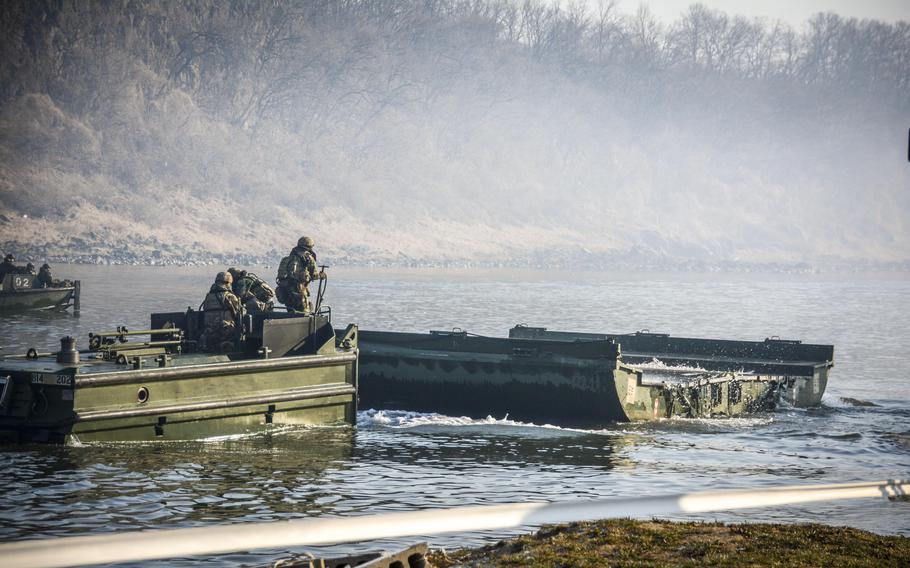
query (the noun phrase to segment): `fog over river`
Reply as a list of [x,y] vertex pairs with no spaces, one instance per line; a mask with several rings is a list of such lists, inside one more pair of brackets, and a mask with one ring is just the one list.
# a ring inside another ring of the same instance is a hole
[[190,264],[212,258],[276,262],[302,233],[317,239],[322,257],[334,265],[569,267],[590,269],[755,266],[792,270],[802,267],[910,267],[910,165],[906,162],[910,104],[910,10],[906,1],[885,12],[870,2],[799,2],[800,8],[765,3],[746,11],[738,2],[653,2],[551,0],[368,0],[352,2],[174,0],[170,2],[7,0],[0,9],[0,251],[34,259]]

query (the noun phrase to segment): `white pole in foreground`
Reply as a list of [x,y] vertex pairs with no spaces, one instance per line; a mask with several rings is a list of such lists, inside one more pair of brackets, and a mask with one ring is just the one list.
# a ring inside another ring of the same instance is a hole
[[688,493],[666,496],[543,503],[533,503],[479,506],[339,518],[325,518],[258,523],[242,523],[209,527],[161,530],[151,530],[0,544],[0,553],[4,566],[23,568],[49,568],[158,559],[259,549],[324,545],[389,538],[511,528],[526,525],[561,523],[600,519],[705,512],[844,499],[905,497],[910,484],[906,479],[873,482]]

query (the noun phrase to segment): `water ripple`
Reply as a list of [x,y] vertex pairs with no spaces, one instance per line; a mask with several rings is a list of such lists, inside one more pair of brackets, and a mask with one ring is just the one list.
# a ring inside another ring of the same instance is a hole
[[[334,279],[330,294],[336,321],[358,321],[364,329],[428,330],[460,326],[481,334],[502,335],[518,320],[563,329],[602,332],[648,328],[678,335],[754,339],[775,335],[835,344],[838,359],[822,407],[815,409],[784,409],[767,415],[727,420],[675,420],[614,425],[593,431],[519,422],[500,416],[480,420],[421,413],[365,410],[357,415],[357,428],[287,428],[264,434],[218,437],[198,442],[81,444],[59,447],[0,447],[0,541],[90,533],[370,513],[505,502],[640,496],[699,490],[905,477],[910,469],[910,406],[905,395],[910,363],[901,353],[910,342],[910,286],[907,282],[779,280],[744,279],[721,283],[713,276],[679,285],[678,277],[624,279],[616,275],[588,275],[577,281],[480,279],[471,282],[472,300],[454,313],[449,299],[463,296],[465,281],[427,277],[416,288],[408,277],[388,278],[378,287],[371,275]],[[21,315],[3,321],[0,342],[6,349],[53,348],[61,334],[85,338],[87,333],[120,324],[141,328],[148,324],[146,312],[198,304],[216,270],[75,267],[57,272],[84,280],[83,316]],[[906,504],[862,500],[679,517],[728,521],[833,522],[887,533],[910,534]],[[147,563],[151,566],[193,565],[234,566],[264,564],[298,550],[291,549]],[[448,547],[481,544],[521,530],[430,537],[431,544]],[[402,545],[417,538],[328,548],[340,552]],[[560,309],[543,317],[539,312],[540,298],[560,295]],[[138,298],[149,299],[144,309],[119,310],[111,306],[130,306]]]

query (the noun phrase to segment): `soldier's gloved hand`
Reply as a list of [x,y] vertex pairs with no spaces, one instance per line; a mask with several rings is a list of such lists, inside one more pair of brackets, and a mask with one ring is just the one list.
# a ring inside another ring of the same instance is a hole
[[327,276],[323,269],[317,274],[317,278],[321,280],[326,278]]

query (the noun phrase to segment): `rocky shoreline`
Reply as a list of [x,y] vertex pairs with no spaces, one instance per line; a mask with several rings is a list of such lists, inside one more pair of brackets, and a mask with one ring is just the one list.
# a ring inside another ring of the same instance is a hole
[[856,529],[815,524],[736,524],[631,520],[622,519],[545,527],[536,533],[511,539],[480,548],[451,551],[432,550],[427,559],[438,568],[525,567],[662,567],[667,566],[690,567],[782,567],[850,566],[855,567],[905,567],[910,556],[910,538],[902,536],[884,536]]
[[[646,272],[690,272],[803,274],[889,272],[897,273],[910,272],[910,262],[859,262],[835,261],[820,263],[796,262],[755,262],[693,259],[668,256],[658,251],[639,249],[594,253],[578,250],[542,250],[518,253],[510,258],[428,257],[418,258],[395,251],[358,250],[325,250],[319,258],[330,266],[397,268],[485,268]],[[18,261],[37,263],[155,266],[189,266],[230,265],[243,266],[276,265],[285,253],[275,248],[259,253],[239,252],[213,252],[198,246],[177,246],[154,241],[133,242],[116,245],[91,243],[77,239],[64,245],[32,244],[6,240],[0,243],[0,252],[14,254]]]

